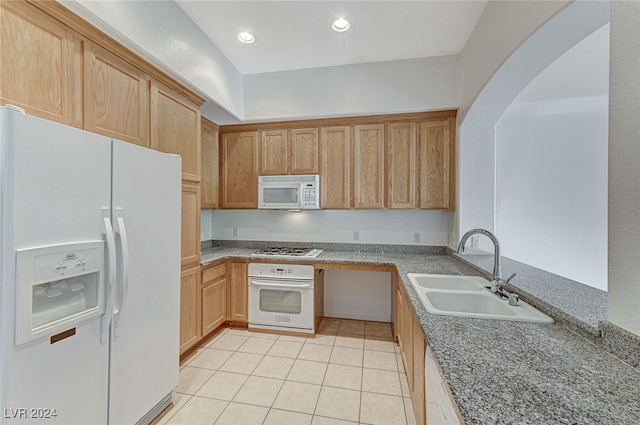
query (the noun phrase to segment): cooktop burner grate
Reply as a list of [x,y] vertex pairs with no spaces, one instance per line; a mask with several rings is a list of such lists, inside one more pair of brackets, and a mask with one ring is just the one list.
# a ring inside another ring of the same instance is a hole
[[269,256],[292,257],[315,257],[319,255],[322,251],[322,250],[304,247],[300,248],[282,247],[267,247],[269,248],[262,249],[255,252],[251,255],[258,256]]

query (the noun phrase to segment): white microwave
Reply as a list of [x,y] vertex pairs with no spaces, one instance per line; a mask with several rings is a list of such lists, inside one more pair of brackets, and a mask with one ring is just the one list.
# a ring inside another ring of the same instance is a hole
[[281,176],[259,176],[258,181],[258,209],[320,209],[320,180],[319,175],[283,175]]

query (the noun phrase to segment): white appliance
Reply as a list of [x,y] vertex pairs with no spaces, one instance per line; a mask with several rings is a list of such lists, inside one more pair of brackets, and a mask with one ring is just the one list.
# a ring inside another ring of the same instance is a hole
[[0,109],[0,256],[1,260],[0,307],[0,425],[38,422],[69,425],[118,425],[147,424],[171,402],[178,381],[181,214],[181,163],[180,158],[26,115],[7,106]]
[[284,175],[282,176],[259,176],[258,181],[258,209],[320,209],[320,180],[319,175]]
[[251,256],[279,257],[285,258],[289,257],[300,258],[316,258],[324,251],[320,249],[308,248],[305,247],[301,248],[279,247],[269,247],[264,249],[260,249],[252,253]]
[[304,333],[313,333],[314,317],[314,267],[310,265],[284,264],[250,263],[248,267],[248,297],[249,307],[248,312],[249,328],[292,331]]

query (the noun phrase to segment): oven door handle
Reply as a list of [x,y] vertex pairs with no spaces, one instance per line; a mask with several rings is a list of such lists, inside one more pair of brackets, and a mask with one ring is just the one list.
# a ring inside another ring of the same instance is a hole
[[254,280],[249,280],[250,284],[256,286],[272,287],[283,288],[302,289],[307,288],[311,288],[312,284],[295,285],[287,284],[280,284]]

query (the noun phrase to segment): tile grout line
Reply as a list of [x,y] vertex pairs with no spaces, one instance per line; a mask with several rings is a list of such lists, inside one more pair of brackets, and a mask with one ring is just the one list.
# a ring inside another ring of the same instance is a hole
[[[316,415],[316,411],[320,400],[321,393],[322,395],[322,390],[324,387],[324,382],[326,378],[326,376],[328,372],[330,362],[335,346],[336,339],[334,337],[333,343],[331,346],[331,351],[329,357],[327,361],[327,366],[324,373],[322,382],[320,386],[320,391],[314,407],[314,410],[312,414],[312,421],[313,423],[313,419]],[[341,322],[341,319],[338,323],[338,329]]]

